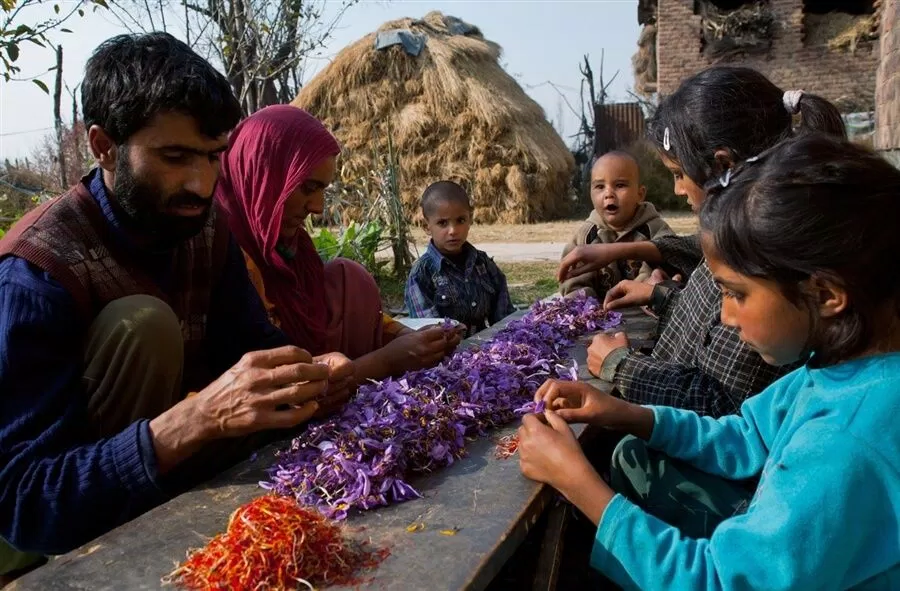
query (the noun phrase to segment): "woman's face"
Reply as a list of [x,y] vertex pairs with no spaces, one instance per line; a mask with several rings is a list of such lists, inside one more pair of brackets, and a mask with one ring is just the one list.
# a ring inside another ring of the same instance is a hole
[[324,190],[333,182],[336,172],[336,156],[329,156],[313,169],[307,179],[293,191],[286,201],[281,222],[281,238],[291,238],[303,227],[306,219],[310,214],[321,215],[324,209]]
[[678,163],[668,158],[663,154],[659,155],[665,167],[672,173],[674,180],[674,193],[679,196],[685,197],[694,212],[699,212],[706,195],[704,189],[698,185],[691,179],[686,176]]

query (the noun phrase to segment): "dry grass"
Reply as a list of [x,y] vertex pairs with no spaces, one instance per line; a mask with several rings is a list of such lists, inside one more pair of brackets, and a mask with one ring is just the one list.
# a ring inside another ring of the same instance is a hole
[[407,29],[426,38],[425,48],[419,56],[410,56],[398,45],[379,51],[374,48],[376,31],[344,49],[332,63],[305,86],[292,104],[305,109],[326,123],[342,144],[341,180],[345,185],[359,184],[363,194],[372,194],[368,171],[380,167],[390,135],[401,168],[400,188],[407,215],[418,220],[417,202],[425,186],[443,178],[457,181],[467,189],[474,203],[477,218],[485,222],[521,223],[553,219],[566,213],[569,182],[574,166],[573,157],[540,108],[499,64],[500,47],[489,41],[474,27],[467,34],[451,34],[447,27],[453,18],[433,11],[420,20],[407,18],[387,23],[378,30]]
[[[506,224],[476,225],[470,230],[469,239],[475,245],[494,242],[515,243],[567,242],[581,220],[577,220],[530,224]],[[697,231],[697,219],[695,215],[689,212],[684,213],[668,213],[663,215],[666,222],[679,234],[690,234]],[[422,228],[417,227],[412,230],[412,235],[418,245],[427,244],[427,236]]]
[[808,14],[804,16],[805,38],[806,44],[812,46],[826,45],[832,50],[839,50],[846,49],[853,53],[860,42],[873,41],[877,36],[878,21],[875,15],[854,15],[838,12],[823,14]]

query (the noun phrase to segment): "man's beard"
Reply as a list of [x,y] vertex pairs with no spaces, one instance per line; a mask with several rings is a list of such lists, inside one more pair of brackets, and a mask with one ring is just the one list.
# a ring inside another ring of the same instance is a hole
[[[162,191],[148,183],[138,180],[134,175],[127,157],[127,147],[123,146],[119,152],[123,157],[118,160],[116,167],[116,177],[113,189],[114,199],[125,213],[134,229],[150,238],[155,247],[172,248],[198,235],[207,223],[210,214],[211,199],[205,199],[191,192],[182,191],[170,196],[163,195]],[[202,214],[192,217],[172,215],[161,211],[163,205],[173,207],[185,205],[200,206],[205,209]]]

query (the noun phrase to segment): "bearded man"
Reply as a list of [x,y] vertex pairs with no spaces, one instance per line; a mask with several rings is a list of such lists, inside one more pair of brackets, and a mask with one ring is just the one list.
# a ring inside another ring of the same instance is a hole
[[342,390],[350,379],[345,366],[315,363],[307,352],[288,346],[286,337],[271,325],[224,218],[212,208],[212,198],[229,132],[241,118],[241,109],[226,79],[182,42],[164,33],[113,37],[98,48],[88,62],[82,88],[82,103],[90,148],[99,165],[69,191],[28,214],[0,242],[0,539],[0,575],[21,569],[43,555],[67,552],[145,511],[244,456],[279,429],[291,428],[307,420],[318,410],[318,401]]

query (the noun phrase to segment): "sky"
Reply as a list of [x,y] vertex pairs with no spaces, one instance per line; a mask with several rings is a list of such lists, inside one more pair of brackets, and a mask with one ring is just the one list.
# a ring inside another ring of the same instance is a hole
[[[639,31],[636,0],[363,0],[346,13],[321,54],[307,62],[305,79],[309,79],[326,66],[342,48],[373,31],[386,21],[404,17],[421,17],[433,9],[455,16],[479,27],[485,36],[502,47],[501,63],[533,99],[542,106],[548,118],[568,143],[578,127],[578,119],[566,102],[578,111],[581,77],[579,66],[585,54],[589,55],[595,74],[599,75],[602,53],[605,81],[618,72],[609,87],[610,99],[627,101],[633,85],[630,59],[635,52]],[[24,158],[34,150],[53,125],[52,99],[31,81],[0,81],[0,159]],[[102,9],[96,11],[88,10],[83,18],[74,17],[65,24],[71,33],[53,33],[51,40],[64,46],[63,79],[69,88],[75,88],[83,75],[84,65],[91,52],[102,40],[128,30],[119,20]],[[29,45],[22,48],[17,64],[22,68],[21,78],[40,77],[52,90],[55,78],[53,73],[45,73],[55,62],[54,51]],[[28,18],[33,20],[52,15],[52,3],[29,7]],[[64,90],[63,107],[64,119],[71,113],[71,99]],[[63,10],[72,0],[60,0]]]

